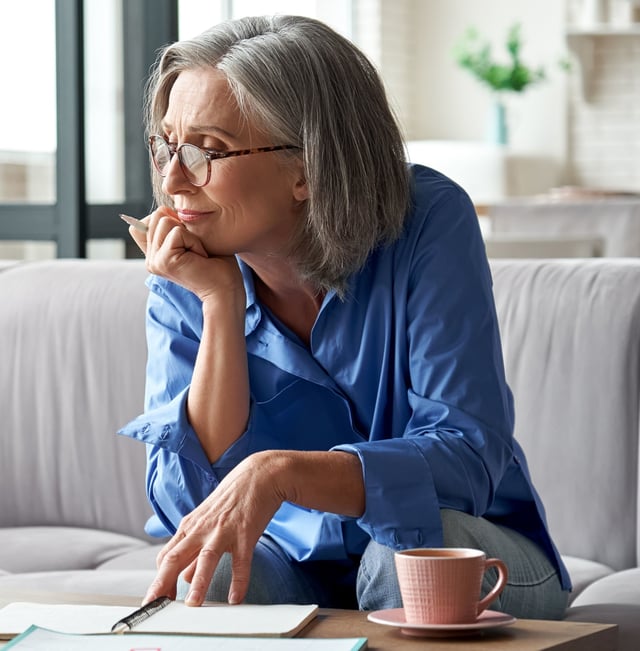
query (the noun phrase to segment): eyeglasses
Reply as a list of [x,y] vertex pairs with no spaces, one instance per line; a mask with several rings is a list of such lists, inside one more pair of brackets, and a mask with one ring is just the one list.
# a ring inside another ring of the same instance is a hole
[[191,184],[198,187],[204,186],[209,182],[211,173],[211,161],[229,157],[240,156],[290,149],[300,149],[293,145],[285,145],[267,146],[248,149],[229,151],[225,152],[201,148],[195,145],[186,143],[178,146],[167,142],[162,135],[152,135],[149,139],[149,149],[154,166],[161,177],[167,177],[168,169],[174,154],[177,154],[181,170]]

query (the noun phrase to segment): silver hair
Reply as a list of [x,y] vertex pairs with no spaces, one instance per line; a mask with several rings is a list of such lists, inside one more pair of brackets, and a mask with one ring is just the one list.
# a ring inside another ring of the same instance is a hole
[[[243,116],[272,138],[275,144],[295,144],[300,150],[287,150],[282,156],[301,156],[309,192],[300,229],[291,244],[290,252],[302,277],[324,291],[334,289],[343,297],[350,275],[361,268],[374,250],[398,238],[402,231],[409,202],[410,184],[402,136],[378,74],[364,54],[349,41],[321,22],[310,18],[280,15],[269,17],[247,17],[218,24],[192,39],[173,43],[161,51],[147,87],[145,125],[148,133],[161,133],[161,122],[166,112],[171,88],[181,71],[201,67],[214,67],[225,75]],[[155,201],[166,203],[172,201],[161,192],[159,176],[154,173]]]

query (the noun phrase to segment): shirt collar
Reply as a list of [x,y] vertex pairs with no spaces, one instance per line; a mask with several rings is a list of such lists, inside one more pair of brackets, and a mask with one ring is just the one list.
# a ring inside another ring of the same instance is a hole
[[242,276],[245,290],[246,298],[245,329],[245,337],[256,329],[261,319],[262,314],[256,298],[255,287],[252,269],[237,256],[236,256]]
[[[245,336],[246,336],[256,329],[262,317],[262,311],[257,299],[253,274],[252,269],[238,256],[236,256],[243,279],[246,297]],[[336,295],[336,291],[332,289],[328,292],[323,301],[320,312],[333,300]],[[347,292],[350,293],[354,278],[352,276],[349,280]]]

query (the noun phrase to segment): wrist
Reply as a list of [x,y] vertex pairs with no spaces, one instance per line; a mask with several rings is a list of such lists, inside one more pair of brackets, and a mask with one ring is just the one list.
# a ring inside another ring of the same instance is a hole
[[301,453],[296,451],[278,450],[265,450],[251,454],[247,459],[251,465],[250,471],[261,475],[264,479],[266,485],[277,494],[281,501],[295,502],[296,495],[295,488],[296,484],[295,477],[295,457]]
[[202,310],[204,319],[214,319],[217,321],[231,317],[244,324],[246,308],[246,298],[244,292],[229,292],[217,291],[201,298],[202,304]]

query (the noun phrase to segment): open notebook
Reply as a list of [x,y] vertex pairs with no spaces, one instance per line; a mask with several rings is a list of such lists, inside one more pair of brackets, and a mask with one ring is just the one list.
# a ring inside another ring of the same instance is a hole
[[[206,603],[199,607],[188,607],[181,601],[171,601],[145,618],[135,617],[130,631],[119,628],[120,632],[165,634],[163,633],[202,635],[270,637],[292,637],[317,615],[318,605],[257,605],[243,604],[235,605]],[[110,633],[115,625],[123,621],[130,621],[137,612],[129,606],[76,605],[45,604],[28,602],[14,602],[0,609],[0,639],[9,639],[24,632],[32,625],[63,633],[78,634],[101,634]]]

